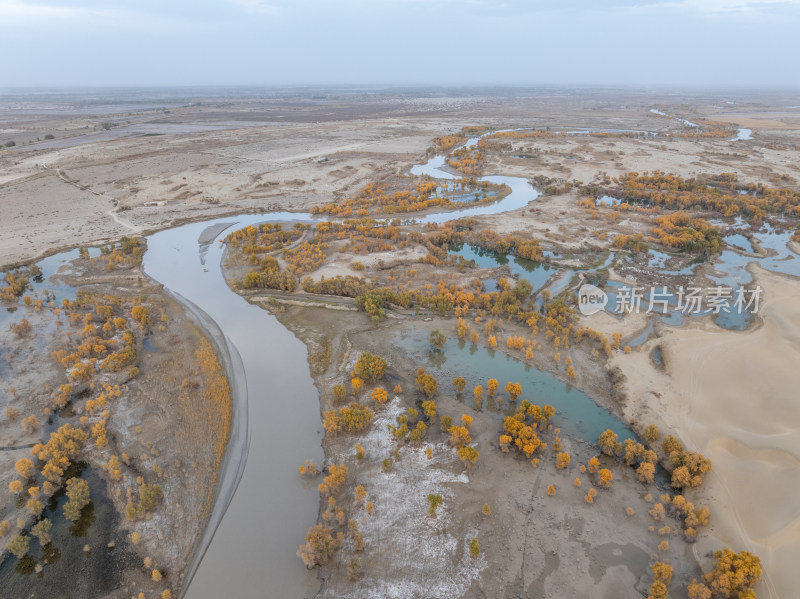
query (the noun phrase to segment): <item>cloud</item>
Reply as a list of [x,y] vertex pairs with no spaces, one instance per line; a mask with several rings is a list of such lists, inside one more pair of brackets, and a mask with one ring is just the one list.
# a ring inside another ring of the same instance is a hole
[[272,15],[276,15],[280,13],[280,8],[277,4],[263,0],[229,0],[231,4],[235,5],[245,12],[253,14]]
[[6,24],[10,21],[31,21],[98,18],[106,19],[118,17],[126,11],[91,8],[80,6],[58,6],[47,4],[38,4],[26,2],[19,0],[0,0],[0,21]]
[[800,8],[800,0],[681,0],[677,1],[656,3],[639,7],[645,11],[649,10],[669,10],[677,12],[688,12],[712,15],[739,14],[746,14],[750,15],[773,12],[773,9]]
[[205,14],[193,12],[192,8],[202,4],[213,7],[225,6],[225,12],[230,13],[230,6],[227,0],[172,0],[168,5],[160,5],[158,0],[138,0],[134,2],[121,1],[113,4],[105,0],[74,0],[70,3],[63,3],[58,0],[0,0],[0,28],[16,33],[24,32],[35,26],[57,28],[66,34],[81,35],[87,30],[94,31],[98,29],[124,32],[137,31],[146,31],[150,33],[169,31],[179,27],[182,31],[206,30],[216,26],[226,13]]

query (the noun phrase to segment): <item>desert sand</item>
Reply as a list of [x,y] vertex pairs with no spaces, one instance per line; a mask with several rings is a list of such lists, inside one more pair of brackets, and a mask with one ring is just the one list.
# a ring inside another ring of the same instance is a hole
[[[167,98],[134,111],[123,97],[90,115],[71,97],[55,98],[46,111],[35,111],[36,103],[0,99],[0,266],[26,261],[58,248],[95,243],[219,215],[274,210],[304,210],[352,194],[367,182],[402,173],[421,159],[435,136],[458,131],[465,125],[562,129],[589,128],[681,133],[680,118],[709,119],[753,128],[753,140],[624,137],[608,138],[574,135],[510,142],[512,151],[491,159],[484,172],[520,176],[542,175],[589,181],[600,171],[611,177],[630,171],[660,170],[685,175],[736,171],[742,179],[792,185],[800,176],[796,129],[800,124],[800,109],[786,110],[790,97],[742,94],[737,105],[721,109],[717,98],[689,92],[678,102],[673,95],[596,90],[572,97],[544,90],[521,93],[474,93],[459,97],[426,93],[392,96],[373,95],[299,101],[295,98],[236,100],[220,105],[216,99],[191,104]],[[572,223],[552,211],[572,211],[573,199],[569,195],[547,199],[552,205],[527,223],[541,236],[555,217],[563,227]],[[671,117],[657,116],[649,111],[656,106]],[[1,147],[14,140],[16,148]]]
[[[628,172],[661,170],[685,176],[735,172],[740,180],[795,188],[800,174],[800,110],[786,112],[786,98],[752,97],[746,107],[720,108],[716,97],[637,95],[599,91],[576,98],[534,92],[527,96],[361,98],[300,102],[286,100],[242,101],[223,107],[201,102],[191,106],[158,106],[116,116],[73,114],[70,109],[42,118],[19,113],[0,114],[0,143],[16,139],[17,147],[0,149],[0,266],[28,261],[57,249],[151,232],[183,222],[239,213],[284,210],[301,211],[350,196],[370,180],[379,182],[403,175],[411,165],[422,161],[435,136],[459,131],[463,126],[580,128],[585,127],[682,132],[680,118],[715,120],[753,129],[753,140],[567,135],[514,141],[490,155],[483,173],[528,177],[539,175],[587,182]],[[765,290],[758,323],[745,332],[725,331],[707,321],[695,320],[678,329],[656,325],[657,335],[631,354],[616,353],[606,367],[591,372],[602,380],[615,367],[626,375],[617,412],[641,425],[652,423],[713,460],[714,470],[690,499],[712,509],[711,524],[685,554],[671,556],[684,565],[683,587],[696,557],[705,570],[711,565],[710,552],[723,546],[755,553],[764,561],[764,580],[755,589],[762,596],[781,599],[795,595],[795,565],[800,557],[800,509],[792,498],[800,488],[800,420],[795,391],[800,383],[800,281],[753,268],[758,283]],[[643,589],[651,540],[632,532],[637,550],[604,564],[602,578],[553,576],[552,553],[570,570],[598,563],[600,557],[583,554],[581,534],[587,510],[532,497],[523,468],[488,454],[497,432],[487,419],[482,469],[505,468],[519,477],[511,493],[496,496],[497,515],[507,516],[505,530],[477,516],[482,494],[459,491],[475,514],[463,522],[454,541],[461,546],[474,527],[501,531],[492,543],[506,570],[483,574],[490,591],[581,596],[600,583],[604,596],[633,596]],[[501,233],[519,231],[537,238],[546,249],[599,251],[610,247],[593,233],[613,226],[589,218],[577,208],[574,193],[540,198],[528,207],[483,219],[483,224]],[[602,515],[586,518],[587,536],[600,550],[628,551],[618,529],[607,539],[609,523],[638,482],[628,477],[609,500],[598,505]],[[620,320],[601,313],[583,321],[603,333],[621,332],[627,339],[646,325],[641,315]],[[374,272],[396,260],[414,262],[424,253],[417,247],[393,254],[375,254],[357,259]],[[612,229],[619,233],[647,232],[647,219],[624,216]],[[332,259],[317,275],[349,274],[352,258],[344,254]],[[649,501],[636,497],[637,525],[644,532]],[[658,369],[649,358],[654,347],[662,347],[666,368]],[[582,496],[563,475],[564,494],[580,504]],[[308,308],[307,303],[285,300],[289,316]],[[585,459],[595,452],[593,447],[575,447],[576,456]],[[330,319],[338,327],[343,313],[336,311]],[[499,494],[494,483],[478,491]],[[508,535],[515,528],[526,531],[523,538]],[[672,116],[662,117],[649,112],[655,107]],[[497,581],[520,577],[506,588]],[[101,130],[109,118],[114,127]]]
[[[699,496],[711,506],[712,517],[707,537],[702,538],[694,548],[699,559],[720,545],[741,547],[760,556],[764,566],[764,580],[756,589],[759,595],[776,599],[794,596],[796,585],[795,565],[800,559],[800,506],[786,498],[800,488],[800,414],[797,409],[800,355],[800,282],[752,266],[758,284],[764,289],[765,300],[760,308],[761,325],[745,332],[725,331],[708,322],[679,329],[664,328],[661,338],[649,341],[643,353],[618,357],[612,362],[626,372],[629,403],[625,410],[628,416],[642,422],[654,422],[671,431],[690,448],[711,457],[714,471],[706,477]],[[648,358],[649,348],[661,344],[668,372],[657,371]]]

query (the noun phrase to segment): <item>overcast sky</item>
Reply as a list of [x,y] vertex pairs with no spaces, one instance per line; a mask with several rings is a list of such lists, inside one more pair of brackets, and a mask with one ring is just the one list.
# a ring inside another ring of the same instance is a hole
[[0,88],[23,86],[164,85],[405,84],[509,84],[667,85],[799,88],[800,84],[800,0],[349,0],[0,0]]

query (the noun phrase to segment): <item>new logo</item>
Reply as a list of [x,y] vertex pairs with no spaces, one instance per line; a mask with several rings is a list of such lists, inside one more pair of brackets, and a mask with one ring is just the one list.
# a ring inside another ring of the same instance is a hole
[[608,297],[606,293],[596,286],[589,284],[584,284],[580,289],[578,293],[578,306],[581,313],[588,316],[594,314],[603,310],[608,302]]

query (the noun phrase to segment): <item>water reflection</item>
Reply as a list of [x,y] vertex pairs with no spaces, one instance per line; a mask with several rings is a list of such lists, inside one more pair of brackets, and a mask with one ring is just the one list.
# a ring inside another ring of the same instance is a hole
[[[485,402],[484,410],[495,413],[499,418],[515,413],[517,402],[526,399],[539,405],[548,404],[553,405],[557,411],[553,424],[572,437],[594,443],[603,431],[610,429],[619,435],[621,440],[636,437],[625,424],[608,411],[598,406],[589,396],[545,371],[542,371],[502,353],[474,344],[467,347],[450,338],[441,351],[447,356],[446,362],[438,363],[427,362],[426,369],[438,380],[440,392],[457,396],[451,380],[462,375],[467,381],[466,390],[478,385],[485,386],[489,378],[496,378],[500,383],[501,390],[506,382],[520,382],[524,392],[516,403],[509,402],[499,391],[494,404]],[[393,341],[396,346],[406,352],[418,363],[429,354],[429,342],[424,332],[415,332],[397,335]],[[462,400],[472,405],[472,393],[464,393]]]

